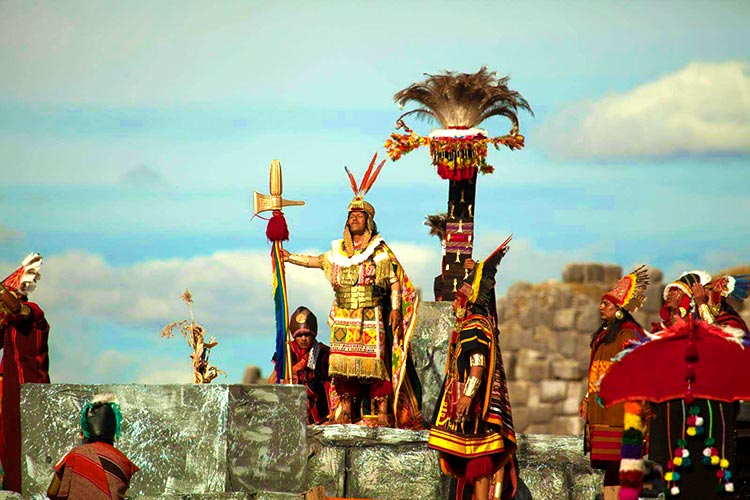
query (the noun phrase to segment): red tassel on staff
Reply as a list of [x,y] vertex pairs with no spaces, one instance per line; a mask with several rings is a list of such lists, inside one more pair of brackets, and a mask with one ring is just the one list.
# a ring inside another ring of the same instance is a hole
[[273,242],[280,241],[285,241],[289,240],[289,232],[287,224],[282,212],[279,210],[273,210],[273,214],[267,225],[266,232],[267,239]]

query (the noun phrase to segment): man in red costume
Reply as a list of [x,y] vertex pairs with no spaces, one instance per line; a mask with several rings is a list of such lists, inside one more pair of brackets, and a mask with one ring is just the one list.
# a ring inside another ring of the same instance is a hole
[[28,294],[34,290],[40,277],[39,271],[43,258],[38,254],[30,254],[23,261],[20,267],[0,284],[0,331],[3,340],[2,371],[2,415],[0,419],[0,456],[5,474],[4,489],[21,493],[21,456],[20,385],[24,383],[50,383],[49,374],[48,342],[49,326],[40,307],[35,303],[28,301]]

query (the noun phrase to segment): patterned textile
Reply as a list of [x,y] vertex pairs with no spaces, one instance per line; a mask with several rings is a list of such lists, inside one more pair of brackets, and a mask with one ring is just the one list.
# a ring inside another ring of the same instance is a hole
[[608,335],[608,330],[602,327],[595,336],[591,346],[590,365],[588,379],[587,407],[584,441],[584,452],[590,452],[591,467],[600,468],[607,468],[607,462],[618,462],[621,458],[621,444],[623,428],[624,404],[620,403],[607,409],[603,408],[597,401],[600,381],[612,364],[612,359],[621,351],[624,344],[631,339],[642,338],[644,334],[641,326],[632,321],[625,320],[618,324],[616,322],[612,327],[618,329],[614,335]]
[[[507,387],[507,380],[497,339],[498,333],[487,317],[479,315],[470,315],[452,332],[446,364],[446,374],[433,418],[428,441],[428,446],[439,451],[441,468],[446,475],[459,478],[465,478],[473,460],[482,457],[491,457],[491,474],[504,467],[506,485],[515,485],[516,477],[512,458],[517,447]],[[483,354],[486,362],[481,384],[474,397],[466,419],[462,421],[455,420],[455,406],[462,394],[462,385],[468,377],[470,369],[469,355],[475,352]],[[503,498],[509,498],[515,487],[504,488]]]
[[32,310],[29,318],[0,316],[0,335],[3,341],[2,359],[0,366],[3,375],[2,386],[2,414],[0,420],[0,460],[4,469],[6,490],[21,492],[21,443],[20,406],[20,383],[50,383],[48,371],[49,367],[48,344],[49,327],[42,310],[37,304],[22,300]]
[[127,457],[114,447],[108,444],[100,442],[96,442],[75,447],[63,457],[55,466],[55,471],[61,481],[60,487],[55,498],[59,499],[114,500],[124,500],[132,475],[140,469],[130,461]]
[[[394,393],[392,404],[397,426],[401,428],[421,428],[421,389],[409,355],[409,346],[415,325],[418,300],[416,290],[393,253],[380,236],[374,236],[365,247],[348,257],[342,240],[333,241],[330,250],[322,256],[322,268],[336,295],[328,320],[331,331],[331,353],[329,363],[329,374],[333,377],[353,378],[365,381],[391,380]],[[400,291],[403,335],[399,342],[395,342],[388,322],[391,310],[391,292],[393,284],[397,284]],[[331,400],[336,401],[336,394]]]

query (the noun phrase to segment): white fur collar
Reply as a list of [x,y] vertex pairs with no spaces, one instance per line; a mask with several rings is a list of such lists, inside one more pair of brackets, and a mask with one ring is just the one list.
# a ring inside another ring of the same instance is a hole
[[361,264],[373,255],[374,252],[377,247],[383,240],[381,236],[378,235],[371,239],[371,240],[366,248],[360,253],[355,253],[352,257],[348,257],[343,250],[342,239],[332,241],[331,248],[329,251],[330,260],[336,265],[342,267],[347,267]]

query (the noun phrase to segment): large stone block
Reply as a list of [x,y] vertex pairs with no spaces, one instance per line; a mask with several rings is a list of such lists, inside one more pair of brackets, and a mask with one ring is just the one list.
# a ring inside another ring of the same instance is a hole
[[[569,397],[560,403],[556,409],[557,416],[577,416],[580,403],[582,398]],[[575,434],[573,431],[569,434]]]
[[228,386],[227,457],[227,491],[264,491],[301,493],[305,491],[304,480],[307,455],[303,445],[306,441],[306,430],[305,421],[307,400],[305,392],[297,390],[292,393],[291,386],[275,385],[263,385],[245,386],[234,385]]
[[566,398],[567,388],[566,382],[561,380],[545,380],[541,382],[540,401],[543,403],[553,403],[562,401]]
[[583,277],[584,283],[604,283],[605,277],[604,265],[596,263],[590,263],[583,266]]
[[324,447],[342,450],[344,455],[344,465],[338,470],[343,480],[343,491],[331,491],[326,487],[328,496],[363,498],[401,499],[447,498],[449,480],[441,474],[438,462],[438,453],[427,448],[428,431],[411,431],[383,428],[372,428],[348,425],[310,426],[315,441]]
[[576,350],[578,346],[576,340],[577,332],[574,330],[556,330],[553,331],[553,336],[555,340],[554,347],[551,351],[559,354],[567,358],[571,358],[575,357]]
[[592,333],[580,333],[576,335],[576,339],[575,360],[579,362],[587,372],[590,362],[590,346]]
[[439,392],[443,382],[449,337],[454,325],[454,318],[450,302],[421,302],[417,314],[417,321],[411,343],[411,351],[418,377],[422,385],[422,411],[425,425],[428,425],[434,410]]
[[598,307],[592,302],[590,307],[582,308],[576,320],[575,327],[579,332],[587,333],[591,334],[598,329],[602,322]]
[[515,322],[507,322],[499,325],[500,337],[500,346],[503,353],[516,351],[522,348],[524,344],[524,336],[528,333]]
[[535,345],[537,345],[539,349],[548,349],[548,345],[549,346],[554,343],[555,332],[552,331],[549,326],[543,324],[536,325],[533,330],[533,337]]
[[514,380],[508,382],[509,395],[511,400],[511,404],[514,408],[517,406],[526,406],[529,396],[529,391],[530,383],[527,381]]
[[512,412],[514,424],[516,432],[527,432],[527,429],[530,423],[530,419],[529,417],[531,410],[529,407],[523,406],[512,406]]
[[248,491],[302,492],[303,484],[287,478],[302,478],[307,458],[304,421],[306,404],[304,388],[300,386],[152,385],[110,385],[24,384],[21,392],[24,471],[24,491],[33,498],[42,498],[51,477],[53,464],[71,448],[79,443],[79,415],[82,404],[98,393],[108,392],[117,395],[123,414],[123,431],[117,446],[142,469],[132,480],[130,490],[133,495],[142,495],[223,493],[236,486]]
[[651,286],[661,284],[663,280],[663,272],[659,269],[654,267],[648,266],[648,270]]
[[573,308],[567,308],[558,310],[554,314],[553,325],[555,329],[562,330],[569,330],[575,328],[577,316],[578,312]]
[[575,435],[583,435],[584,420],[577,416],[555,416],[552,420],[552,428],[554,434]]
[[518,354],[518,359],[515,371],[515,380],[527,380],[537,382],[549,378],[550,369],[548,360],[541,352],[527,349],[522,349]]
[[646,300],[643,306],[642,310],[649,313],[655,313],[659,311],[663,302],[663,293],[665,285],[659,283],[649,285],[646,291]]
[[583,283],[583,269],[581,265],[582,264],[570,263],[565,265],[562,275],[562,279],[564,283]]
[[578,361],[568,359],[564,359],[559,361],[552,363],[552,374],[555,378],[568,381],[569,380],[579,380],[584,374],[584,370]]
[[533,328],[537,323],[537,313],[536,309],[529,304],[523,304],[518,306],[517,310],[518,314],[518,322],[521,327],[529,330]]
[[541,435],[525,434],[520,436],[518,456],[521,467],[521,476],[529,488],[534,500],[592,500],[600,490],[602,475],[590,468],[588,458],[582,454],[583,445],[581,436]]
[[530,422],[534,424],[545,424],[551,421],[554,414],[554,405],[550,403],[542,403],[532,406],[530,404]]
[[603,278],[602,283],[605,285],[612,286],[621,278],[623,274],[623,270],[621,266],[617,265],[609,264],[604,264],[603,267]]

